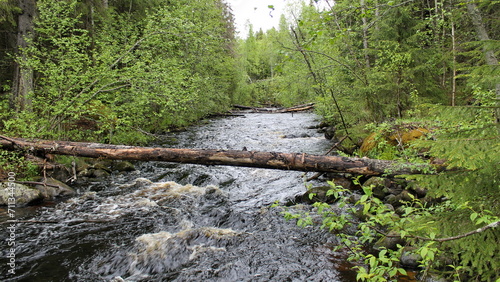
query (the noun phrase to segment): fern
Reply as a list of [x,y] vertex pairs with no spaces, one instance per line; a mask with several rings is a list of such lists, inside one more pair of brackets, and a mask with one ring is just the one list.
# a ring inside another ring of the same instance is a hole
[[[426,219],[435,221],[435,226],[443,236],[450,236],[472,230],[488,223],[486,219],[480,222],[472,220],[476,218],[478,214],[487,214],[498,219],[500,215],[500,172],[498,168],[500,163],[500,145],[499,124],[495,123],[493,111],[494,107],[487,105],[492,102],[491,93],[475,91],[484,95],[476,100],[476,105],[465,107],[428,106],[427,111],[428,115],[433,117],[434,135],[428,140],[419,141],[416,145],[421,148],[425,148],[430,156],[446,160],[447,165],[452,171],[433,176],[411,176],[423,187],[428,188],[431,195],[435,197],[445,197],[454,208],[442,211]],[[500,230],[497,228],[458,240],[447,242],[442,246],[450,252],[462,271],[467,271],[469,278],[484,281],[493,281],[500,276],[500,261],[497,256],[500,252]],[[463,210],[462,206],[466,206],[468,210]]]

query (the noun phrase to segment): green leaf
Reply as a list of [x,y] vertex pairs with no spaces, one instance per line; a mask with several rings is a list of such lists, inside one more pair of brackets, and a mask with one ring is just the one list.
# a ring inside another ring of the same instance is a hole
[[471,221],[473,221],[474,222],[478,215],[479,214],[475,212],[471,214],[470,217]]
[[428,252],[429,251],[427,247],[423,247],[420,251],[420,255],[424,258],[427,256]]

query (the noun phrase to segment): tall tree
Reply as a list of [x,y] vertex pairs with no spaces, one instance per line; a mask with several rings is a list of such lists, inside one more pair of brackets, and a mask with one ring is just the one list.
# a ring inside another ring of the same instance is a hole
[[17,59],[15,65],[13,82],[12,93],[10,104],[11,108],[17,111],[21,111],[29,109],[31,102],[29,96],[33,90],[33,71],[31,67],[25,63],[27,59],[24,49],[28,47],[28,42],[34,37],[34,19],[36,15],[36,5],[35,0],[19,0],[19,8],[22,10],[18,17],[17,26],[17,51],[16,49]]
[[[483,42],[483,50],[485,58],[486,64],[492,67],[499,68],[499,62],[495,54],[494,49],[490,48],[488,42],[490,41],[490,37],[484,23],[481,13],[475,3],[471,0],[467,0],[466,4],[468,12],[472,20],[478,39]],[[496,98],[497,102],[496,103],[496,117],[497,123],[500,123],[500,79],[496,79],[498,80],[495,86]]]

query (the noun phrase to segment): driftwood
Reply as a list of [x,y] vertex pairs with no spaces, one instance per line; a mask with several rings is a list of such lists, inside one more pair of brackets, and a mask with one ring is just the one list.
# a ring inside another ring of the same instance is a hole
[[287,153],[231,150],[193,149],[180,149],[115,145],[93,143],[40,140],[32,140],[0,136],[0,146],[5,149],[24,149],[39,154],[55,154],[70,155],[82,157],[100,158],[116,160],[159,161],[182,163],[252,167],[273,169],[324,172],[336,172],[366,175],[381,175],[420,174],[429,166],[397,163],[391,161],[362,158],[355,158],[336,156],[325,156],[300,153]]
[[284,108],[262,108],[254,107],[239,105],[233,105],[233,107],[239,109],[243,110],[248,113],[283,113],[296,112],[308,110],[313,108],[314,107],[314,103],[310,103],[306,104],[298,105],[292,107]]

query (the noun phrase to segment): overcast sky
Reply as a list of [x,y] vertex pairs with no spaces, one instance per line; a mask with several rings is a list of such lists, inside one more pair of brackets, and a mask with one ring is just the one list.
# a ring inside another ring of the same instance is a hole
[[[254,26],[254,31],[258,31],[261,27],[265,31],[273,27],[278,27],[279,23],[280,15],[284,13],[284,9],[288,2],[294,2],[297,0],[226,0],[232,8],[233,13],[235,17],[236,28],[240,37],[245,38],[247,35],[248,26],[247,28],[246,24],[248,20]],[[268,8],[269,4],[274,6],[274,10]]]

